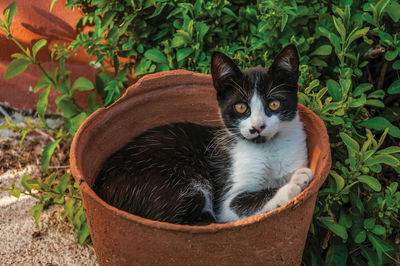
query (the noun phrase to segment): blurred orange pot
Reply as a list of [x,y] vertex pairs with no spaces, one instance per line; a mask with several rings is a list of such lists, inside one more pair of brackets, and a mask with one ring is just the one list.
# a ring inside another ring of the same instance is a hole
[[[41,39],[47,39],[47,45],[39,52],[37,56],[42,65],[47,70],[52,70],[57,64],[50,62],[51,47],[56,43],[69,43],[74,40],[77,32],[75,25],[81,14],[78,10],[73,11],[65,9],[65,1],[56,1],[56,2],[51,12],[49,11],[52,0],[17,0],[17,7],[18,11],[13,20],[11,30],[14,37],[25,47],[32,47],[35,42]],[[28,69],[17,77],[9,80],[4,80],[4,73],[7,67],[12,60],[11,54],[21,52],[13,41],[6,39],[4,33],[0,32],[0,103],[5,102],[15,108],[26,110],[35,109],[39,94],[35,94],[33,90],[42,75],[41,71],[34,66],[29,66]],[[93,81],[96,71],[93,67],[89,66],[89,61],[91,60],[83,49],[78,49],[66,63],[66,69],[71,70],[71,79],[74,80],[79,76],[83,76]],[[53,112],[57,109],[54,100],[58,95],[52,91],[49,98],[49,110]],[[85,105],[88,93],[77,93],[76,98],[77,102],[81,105]],[[2,0],[0,3],[0,10],[3,10],[15,0]]]

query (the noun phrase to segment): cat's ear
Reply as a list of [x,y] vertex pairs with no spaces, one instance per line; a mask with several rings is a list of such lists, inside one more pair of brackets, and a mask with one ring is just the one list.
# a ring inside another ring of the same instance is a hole
[[282,73],[285,74],[289,74],[293,79],[294,77],[297,81],[299,70],[298,72],[299,65],[299,61],[298,52],[296,46],[293,44],[289,44],[281,50],[281,51],[275,58],[273,63],[270,68],[270,73],[271,71],[274,75]]
[[224,54],[220,52],[214,52],[212,56],[211,63],[211,72],[213,80],[214,86],[218,91],[225,83],[229,83],[233,80],[234,81],[241,79],[242,73],[240,70],[232,60]]

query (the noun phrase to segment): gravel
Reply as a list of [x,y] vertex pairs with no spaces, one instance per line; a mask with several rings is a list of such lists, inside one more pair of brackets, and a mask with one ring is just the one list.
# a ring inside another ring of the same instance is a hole
[[[8,192],[0,190],[0,265],[97,265],[96,256],[92,248],[88,246],[81,246],[78,242],[74,228],[62,219],[63,207],[54,205],[43,211],[42,215],[39,221],[39,228],[36,227],[33,217],[29,214],[29,210],[34,206],[37,200],[31,197],[22,195],[19,199],[8,195]],[[7,187],[13,182],[19,185],[22,176],[29,174],[33,177],[40,177],[40,154],[48,140],[45,134],[39,135],[27,136],[22,150],[19,149],[20,136],[8,129],[2,129],[0,133],[0,187]],[[14,123],[21,125],[29,116],[16,112],[11,113],[3,109],[10,117]],[[66,163],[67,159],[64,153],[55,156],[56,164]],[[0,112],[0,125],[5,123],[4,112]],[[62,123],[61,119],[55,119],[49,123],[56,125]]]

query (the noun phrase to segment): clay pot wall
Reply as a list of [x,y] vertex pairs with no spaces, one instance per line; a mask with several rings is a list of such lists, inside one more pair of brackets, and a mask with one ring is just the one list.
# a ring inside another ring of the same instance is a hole
[[153,221],[127,213],[107,204],[94,193],[91,187],[105,159],[133,138],[148,129],[158,125],[181,121],[188,121],[204,124],[213,125],[219,114],[210,76],[179,70],[148,75],[129,88],[123,97],[111,106],[97,111],[86,120],[77,133],[72,144],[70,160],[72,173],[76,181],[80,184],[91,235],[100,264],[105,265],[129,265],[133,264],[154,265],[255,265],[300,265],[302,255],[319,188],[327,177],[331,162],[328,136],[322,120],[304,106],[299,105],[299,112],[306,129],[310,164],[315,176],[311,184],[298,196],[285,205],[270,212],[231,223],[202,226],[185,226]]

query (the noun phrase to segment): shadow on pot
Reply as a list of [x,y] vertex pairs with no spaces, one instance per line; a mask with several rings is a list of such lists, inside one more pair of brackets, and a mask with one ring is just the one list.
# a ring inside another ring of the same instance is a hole
[[112,154],[124,146],[133,138],[147,130],[162,124],[186,121],[202,124],[217,125],[218,109],[214,90],[210,76],[182,70],[178,70],[148,75],[129,88],[121,99],[109,107],[100,109],[90,116],[78,131],[72,144],[70,157],[72,174],[80,185],[92,239],[99,262],[103,265],[155,264],[228,265],[247,264],[278,265],[300,265],[302,255],[318,192],[329,172],[331,161],[328,136],[323,121],[303,105],[299,105],[299,113],[305,127],[310,165],[314,173],[314,178],[310,185],[299,195],[285,205],[270,212],[231,223],[200,226],[179,225],[154,221],[125,212],[109,205],[96,195],[91,188],[105,160]]

